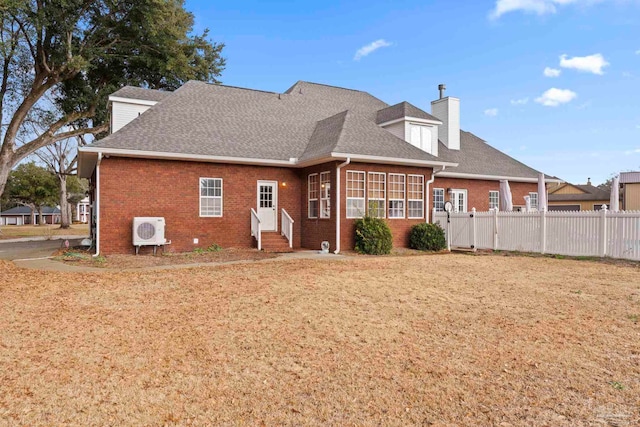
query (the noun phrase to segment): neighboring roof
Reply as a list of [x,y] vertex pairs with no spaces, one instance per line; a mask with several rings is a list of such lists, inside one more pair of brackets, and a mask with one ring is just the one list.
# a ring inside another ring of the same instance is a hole
[[[477,136],[469,132],[461,131],[460,138],[460,150],[449,150],[441,141],[438,149],[439,159],[445,161],[458,163],[458,166],[450,170],[446,170],[440,175],[445,176],[451,174],[464,174],[497,176],[519,178],[537,179],[540,172],[524,164],[493,147]],[[557,179],[557,178],[545,175],[545,179]]]
[[621,172],[619,177],[620,179],[620,183],[622,184],[635,183],[640,183],[640,171],[631,171],[629,172]]
[[434,121],[442,123],[438,118],[418,108],[407,102],[402,102],[392,106],[379,110],[376,117],[376,123],[379,124],[388,122],[406,117],[410,117]]
[[[14,215],[28,215],[32,213],[31,207],[23,206],[18,206],[1,212],[1,215],[5,215],[9,216]],[[60,209],[56,207],[50,207],[46,206],[42,208],[42,213],[46,215],[56,214],[60,214]],[[38,212],[36,209],[36,215]]]
[[581,194],[548,194],[548,200],[551,201],[605,201],[610,199],[610,192],[599,188],[589,184],[582,185],[576,184],[566,184],[577,188],[584,192]]
[[109,96],[115,97],[144,100],[159,102],[172,94],[174,92],[166,91],[156,90],[130,86],[125,86]]

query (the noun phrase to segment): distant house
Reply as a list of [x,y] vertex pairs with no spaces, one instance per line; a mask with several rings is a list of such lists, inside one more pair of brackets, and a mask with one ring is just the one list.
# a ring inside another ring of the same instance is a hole
[[[19,225],[38,224],[39,218],[38,211],[32,211],[28,206],[18,206],[7,210],[0,212],[0,225]],[[43,207],[42,212],[43,222],[47,224],[59,224],[61,221],[60,209],[56,207]]]
[[75,221],[87,224],[89,222],[90,214],[90,201],[88,196],[76,203],[75,214]]
[[591,184],[590,178],[588,178],[587,183],[583,185],[577,184],[563,183],[548,189],[548,211],[587,211],[600,210],[603,204],[609,205],[610,201],[610,192],[596,187]]
[[[79,176],[90,179],[90,194],[95,222],[90,228],[99,253],[125,253],[131,251],[133,217],[165,217],[165,234],[176,251],[187,251],[214,243],[228,247],[252,247],[260,237],[265,250],[283,234],[287,247],[317,249],[327,240],[332,250],[353,249],[355,220],[366,214],[386,218],[394,237],[394,246],[407,247],[410,227],[429,220],[432,210],[442,210],[448,200],[459,213],[499,207],[500,180],[509,180],[514,205],[524,205],[524,196],[537,200],[538,171],[501,152],[473,134],[460,129],[460,99],[444,96],[442,84],[439,98],[431,102],[430,114],[406,101],[391,105],[363,91],[300,81],[281,93],[189,81],[173,93],[125,86],[110,96],[111,135],[79,150]],[[262,230],[258,237],[255,232],[258,222]],[[555,178],[547,177],[546,182],[558,182]]]
[[621,209],[631,211],[640,210],[640,171],[636,171],[634,172],[620,172],[620,178],[621,192],[622,198]]

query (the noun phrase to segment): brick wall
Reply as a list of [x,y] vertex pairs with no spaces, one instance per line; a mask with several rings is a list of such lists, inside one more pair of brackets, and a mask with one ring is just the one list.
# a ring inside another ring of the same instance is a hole
[[[280,209],[285,208],[294,220],[294,248],[318,249],[322,240],[329,240],[332,252],[336,247],[335,237],[336,217],[336,167],[341,162],[332,162],[300,170],[272,167],[110,157],[103,159],[100,168],[100,249],[102,253],[133,253],[132,236],[132,221],[135,216],[164,216],[166,221],[166,238],[173,242],[166,250],[178,252],[190,251],[197,247],[205,248],[213,243],[226,247],[250,247],[255,244],[250,234],[250,208],[257,209],[257,180],[272,180],[278,182],[278,231],[281,226]],[[354,219],[346,219],[346,170],[424,175],[425,183],[431,176],[431,168],[408,167],[362,163],[353,163],[341,169],[341,250],[352,250],[354,246]],[[308,219],[307,178],[309,174],[329,171],[331,175],[331,218]],[[489,190],[499,190],[499,181],[438,178],[430,188],[452,188],[468,190],[468,209],[475,208],[480,211],[488,210]],[[223,178],[223,216],[219,218],[199,217],[199,181],[200,177]],[[386,218],[393,234],[395,247],[407,247],[410,227],[426,220]],[[537,191],[537,184],[510,182],[514,205],[524,205],[523,195]],[[433,207],[433,194],[429,194],[428,209]],[[198,244],[193,243],[194,238],[200,239]]]
[[[280,230],[280,209],[285,208],[294,220],[294,248],[301,247],[300,182],[296,170],[284,168],[174,161],[118,158],[103,158],[100,168],[100,251],[105,254],[120,253],[133,253],[132,236],[132,222],[134,217],[163,216],[166,222],[166,238],[173,242],[166,251],[190,251],[197,247],[205,248],[213,243],[226,247],[252,247],[253,239],[250,235],[250,208],[257,208],[257,180],[278,180],[278,230]],[[219,218],[199,216],[199,177],[223,178],[223,216]],[[199,238],[199,244],[193,244],[193,238]],[[281,184],[286,181],[286,188]]]
[[[430,190],[431,194],[433,188],[443,188],[445,191],[445,201],[449,200],[449,196],[446,192],[448,188],[457,189],[467,189],[467,204],[468,211],[475,207],[477,211],[489,211],[489,191],[499,191],[500,184],[499,181],[483,180],[476,180],[452,178],[438,178],[437,176]],[[524,196],[529,195],[529,192],[537,192],[537,183],[525,183],[508,181],[512,194],[513,206],[525,206]],[[429,210],[433,209],[433,195],[430,194]]]
[[[341,250],[353,250],[355,241],[355,223],[356,219],[350,219],[346,218],[346,171],[350,170],[355,171],[395,173],[423,175],[425,184],[431,177],[432,169],[428,168],[410,167],[361,163],[353,163],[341,169],[341,192],[342,196],[341,207]],[[419,219],[406,219],[406,205],[405,208],[405,219],[393,218],[387,218],[386,220],[390,227],[393,237],[393,247],[409,247],[409,232],[411,227],[416,224],[425,222],[425,218]],[[388,176],[387,179],[387,193],[386,195],[388,199]]]

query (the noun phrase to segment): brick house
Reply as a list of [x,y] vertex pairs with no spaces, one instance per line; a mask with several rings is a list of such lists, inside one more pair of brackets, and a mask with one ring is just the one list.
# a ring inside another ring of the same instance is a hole
[[91,198],[96,220],[90,225],[98,253],[131,253],[133,217],[164,217],[172,251],[186,251],[216,243],[224,247],[256,247],[258,236],[252,235],[252,217],[260,220],[262,244],[265,249],[289,247],[289,239],[280,235],[293,219],[291,247],[317,249],[327,240],[333,252],[354,249],[354,221],[366,212],[386,218],[394,236],[394,246],[407,246],[410,226],[429,220],[431,209],[442,210],[446,200],[451,200],[456,210],[487,210],[498,205],[500,180],[509,180],[515,205],[524,205],[524,195],[536,195],[538,172],[499,151],[471,133],[460,130],[460,100],[443,96],[432,102],[431,114],[405,102],[391,106],[365,92],[300,81],[283,93],[270,92],[190,81],[173,93],[130,87],[122,88],[110,97],[112,135],[79,150],[79,175],[91,179]]

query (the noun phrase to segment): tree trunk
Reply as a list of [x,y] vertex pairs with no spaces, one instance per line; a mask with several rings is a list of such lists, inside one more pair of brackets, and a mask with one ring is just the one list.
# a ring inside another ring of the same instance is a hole
[[5,189],[6,184],[13,165],[11,151],[7,149],[8,150],[1,150],[0,153],[0,196],[2,195]]
[[69,203],[67,197],[67,182],[66,175],[60,173],[58,176],[60,184],[60,194],[59,199],[61,220],[60,229],[69,229],[71,222],[69,212]]
[[44,225],[44,219],[42,206],[38,206],[38,225]]

